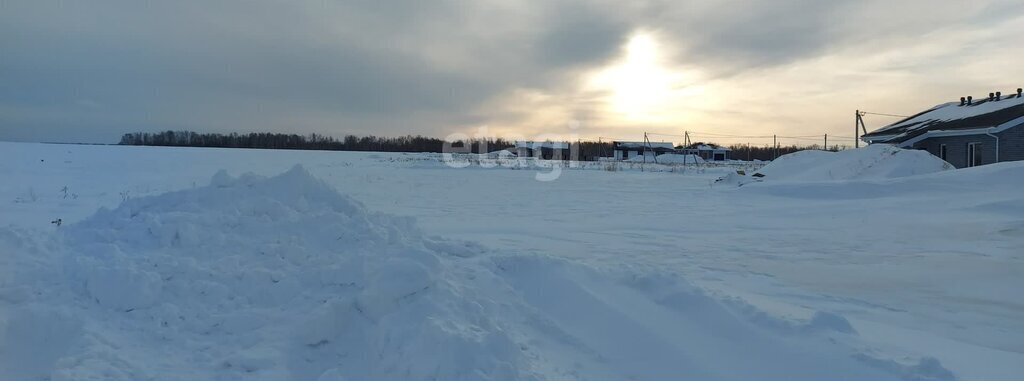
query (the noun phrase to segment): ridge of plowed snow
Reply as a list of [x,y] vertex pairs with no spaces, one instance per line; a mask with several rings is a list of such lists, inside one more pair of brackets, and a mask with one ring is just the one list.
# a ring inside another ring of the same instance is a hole
[[771,318],[741,301],[716,299],[678,277],[640,268],[599,269],[549,257],[489,251],[475,244],[423,237],[410,219],[372,213],[297,167],[277,177],[215,175],[210,186],[131,200],[65,228],[59,240],[7,228],[0,229],[3,266],[14,270],[0,282],[0,379],[179,379],[420,380],[604,379],[809,380],[949,380],[953,377],[932,358],[910,367],[873,359],[841,343],[857,334],[844,317],[823,312],[804,325]]
[[903,149],[883,144],[876,144],[861,148],[835,152],[812,150],[801,151],[781,156],[756,172],[765,175],[765,181],[799,181],[804,182],[846,180],[873,180],[888,179],[926,174],[952,169],[951,165],[925,151]]

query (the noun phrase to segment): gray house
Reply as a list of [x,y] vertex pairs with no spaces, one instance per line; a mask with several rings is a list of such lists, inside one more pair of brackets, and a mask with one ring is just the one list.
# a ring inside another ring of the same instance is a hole
[[515,146],[508,149],[521,158],[527,158],[532,157],[545,160],[568,160],[572,159],[571,144],[567,142],[541,141],[516,141]]
[[613,158],[616,160],[630,160],[645,154],[652,161],[652,157],[662,154],[675,152],[675,148],[671,142],[641,142],[613,141]]
[[1024,160],[1024,95],[1021,88],[1016,93],[1004,96],[1000,92],[990,93],[987,98],[975,100],[971,97],[964,97],[958,102],[944,103],[895,123],[864,135],[862,139],[870,144],[882,143],[896,145],[900,147],[926,150],[955,166],[961,168],[1006,161]]
[[690,154],[698,156],[707,161],[724,161],[729,159],[728,156],[732,149],[714,144],[707,144],[700,142],[698,142],[682,148],[682,154]]

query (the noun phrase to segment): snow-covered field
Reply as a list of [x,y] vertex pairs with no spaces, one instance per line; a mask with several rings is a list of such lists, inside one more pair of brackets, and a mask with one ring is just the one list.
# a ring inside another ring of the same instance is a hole
[[0,380],[166,379],[367,380],[403,379],[768,380],[1018,380],[1024,370],[1024,163],[1006,163],[952,171],[919,152],[892,152],[879,147],[836,153],[802,152],[761,169],[765,177],[734,176],[716,183],[733,168],[656,166],[609,168],[602,164],[563,169],[555,181],[536,181],[545,168],[450,168],[437,155],[0,143]]

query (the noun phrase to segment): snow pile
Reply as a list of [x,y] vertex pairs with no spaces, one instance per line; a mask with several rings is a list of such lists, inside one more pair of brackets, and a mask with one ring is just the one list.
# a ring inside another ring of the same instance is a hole
[[758,171],[766,181],[794,181],[805,182],[843,180],[881,180],[933,173],[953,169],[948,163],[924,151],[903,149],[883,144],[876,144],[858,149],[835,152],[812,150],[801,151],[781,156]]
[[908,365],[873,359],[845,343],[856,340],[857,330],[842,316],[821,311],[805,322],[792,322],[768,316],[740,300],[715,298],[675,275],[648,268],[617,265],[607,270],[539,255],[490,252],[474,244],[423,237],[410,219],[372,213],[297,167],[277,177],[215,175],[210,186],[131,200],[62,229],[60,240],[8,228],[0,229],[1,264],[0,305],[0,379],[79,380],[83,379],[460,380],[602,379],[799,380],[950,380],[953,376],[932,358]]
[[459,270],[443,263],[451,257],[473,255],[473,247],[422,238],[408,219],[373,214],[297,167],[270,180],[250,175],[235,179],[220,171],[208,187],[131,200],[114,210],[102,210],[94,216],[65,230],[63,255],[41,256],[39,250],[16,249],[19,272],[8,284],[0,284],[1,296],[19,301],[1,314],[7,328],[0,330],[0,379],[165,379],[173,368],[175,378],[286,379],[530,379],[520,349],[487,311],[488,301],[476,300],[445,278]]
[[[656,156],[657,163],[662,164],[701,164],[705,162],[705,160],[699,156],[691,154],[682,155],[684,154],[665,153],[667,154],[661,154]],[[632,158],[628,161],[639,162],[645,162],[645,157],[641,155]],[[655,158],[654,154],[646,154],[646,162],[654,162]]]
[[[570,373],[555,372],[551,379],[661,380],[678,379],[710,380],[898,380],[902,374],[907,380],[951,381],[954,377],[932,358],[925,358],[910,366],[883,362],[835,343],[855,339],[856,333],[845,317],[820,311],[807,321],[795,322],[771,317],[741,300],[715,298],[676,276],[653,269],[632,269],[627,266],[603,270],[542,257],[512,256],[497,259],[497,270],[520,294],[531,310],[539,311],[542,315],[530,319],[539,321],[523,329],[532,339],[529,344],[548,365],[563,368],[568,364],[576,364]],[[926,372],[918,369],[924,363],[939,365]]]
[[749,176],[736,171],[732,171],[723,176],[718,178],[712,182],[712,186],[719,185],[735,186],[740,187],[747,184],[762,181],[763,177],[759,176]]

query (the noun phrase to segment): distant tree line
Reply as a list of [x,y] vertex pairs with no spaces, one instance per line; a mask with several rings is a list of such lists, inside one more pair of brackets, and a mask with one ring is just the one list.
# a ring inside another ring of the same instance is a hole
[[[319,134],[305,135],[263,132],[222,134],[218,133],[198,133],[190,131],[166,131],[157,133],[137,132],[124,134],[118,144],[123,145],[205,147],[316,150],[399,152],[428,152],[441,153],[447,141],[437,138],[410,135],[398,137],[360,136],[348,135],[341,139]],[[766,146],[731,145],[730,158],[738,160],[771,160],[777,156],[808,149],[821,149],[816,145],[802,147],[793,145],[776,147]],[[451,145],[473,153],[486,153],[515,146],[514,141],[498,138],[478,138],[465,141],[451,142]],[[579,154],[579,159],[590,161],[602,157],[612,157],[613,149],[611,142],[578,141],[572,143],[571,149]],[[833,146],[830,150],[837,151],[841,147]]]
[[[397,137],[361,136],[348,135],[341,139],[319,134],[304,135],[276,133],[256,132],[244,134],[236,133],[223,134],[217,133],[198,133],[191,131],[164,131],[155,133],[137,132],[124,134],[121,138],[119,145],[168,146],[281,149],[357,151],[398,152],[442,152],[446,142],[442,139],[412,135]],[[479,138],[453,142],[451,146],[465,149],[467,143],[471,153],[486,153],[515,146],[514,141],[498,138]],[[573,143],[583,159],[594,160],[598,157],[611,155],[611,144],[583,141]]]
[[[357,151],[398,152],[442,152],[445,143],[442,139],[420,136],[385,137],[348,135],[341,139],[319,134],[304,135],[276,133],[256,132],[244,134],[234,133],[225,134],[213,133],[198,133],[190,131],[166,131],[155,133],[139,132],[124,134],[118,144],[123,145],[168,146],[280,149]],[[468,142],[459,142],[455,145],[470,144],[474,152],[479,152],[487,147],[505,148],[513,144],[497,137],[496,139],[475,139]]]
[[[731,149],[729,155],[730,158],[736,160],[757,160],[768,161],[780,156],[791,153],[806,150],[822,150],[821,146],[816,144],[812,145],[804,146],[791,145],[774,147],[770,145],[760,146],[755,146],[743,144],[735,144],[727,147]],[[828,148],[829,151],[837,152],[843,148],[838,145],[833,145]]]

